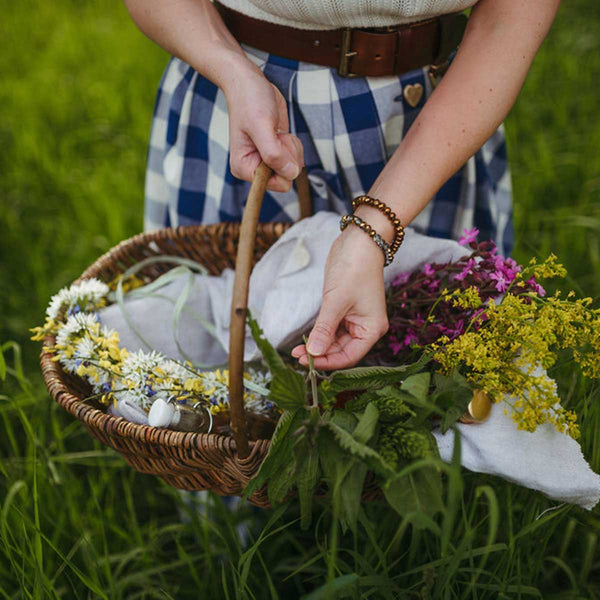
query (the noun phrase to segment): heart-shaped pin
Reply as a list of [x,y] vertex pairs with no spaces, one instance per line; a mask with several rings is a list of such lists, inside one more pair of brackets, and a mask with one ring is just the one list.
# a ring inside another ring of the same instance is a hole
[[412,108],[416,107],[419,103],[423,95],[423,86],[419,83],[414,84],[410,84],[405,86],[403,90],[403,94],[406,101]]

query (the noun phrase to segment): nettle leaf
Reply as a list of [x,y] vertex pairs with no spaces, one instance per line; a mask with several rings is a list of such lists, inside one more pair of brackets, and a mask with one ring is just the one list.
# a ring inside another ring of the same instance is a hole
[[379,413],[374,403],[370,403],[366,407],[365,411],[359,419],[357,424],[352,434],[354,439],[363,444],[367,444],[374,435],[378,421]]
[[329,383],[329,389],[335,393],[338,393],[345,390],[368,389],[372,387],[381,387],[388,384],[397,383],[412,375],[420,372],[430,359],[423,356],[417,362],[396,367],[383,367],[379,366],[371,367],[358,367],[337,371],[330,376]]
[[317,447],[304,440],[304,443],[296,445],[296,482],[300,504],[301,516],[301,528],[305,530],[309,527],[312,516],[312,508],[314,491],[320,479],[319,454]]
[[428,371],[410,376],[403,381],[401,385],[402,390],[412,395],[418,400],[422,402],[426,402],[429,392],[429,388],[431,379],[431,375]]
[[306,396],[307,390],[304,378],[301,374],[290,369],[285,370],[273,374],[272,380],[269,386],[269,399],[277,405],[280,409],[285,410],[301,407],[306,405]]
[[269,398],[282,410],[290,409],[306,405],[307,389],[304,376],[285,364],[278,352],[265,337],[257,322],[248,313],[248,321],[252,335],[266,362],[272,374],[272,380],[269,387],[270,391]]
[[377,452],[365,444],[358,441],[352,435],[332,421],[325,424],[333,434],[336,441],[342,449],[366,463],[373,471],[385,477],[389,476],[393,473],[387,464]]
[[293,459],[275,472],[269,477],[267,490],[270,504],[273,506],[282,502],[295,483],[296,471],[296,463]]
[[435,390],[431,400],[443,410],[441,425],[441,429],[442,433],[446,433],[450,427],[454,425],[467,409],[469,403],[473,397],[473,390],[467,380],[455,369],[450,376],[445,376],[436,372],[434,379]]
[[356,526],[361,502],[362,492],[364,487],[364,483],[368,469],[367,465],[353,460],[349,469],[340,486],[341,510],[340,518],[352,531],[356,531]]
[[319,434],[318,445],[321,467],[329,488],[334,509],[343,525],[355,531],[365,477],[369,466],[359,460],[348,455],[337,442],[332,432],[326,429],[322,429]]
[[244,490],[244,497],[249,497],[257,490],[271,477],[281,469],[284,469],[289,463],[293,462],[293,446],[294,442],[292,435],[303,423],[308,417],[308,413],[305,409],[301,409],[288,410],[284,411],[280,418],[272,437],[269,450],[255,478],[248,484]]
[[384,494],[389,504],[402,516],[406,516],[412,513],[422,513],[428,516],[432,516],[444,508],[442,498],[442,482],[440,472],[425,461],[420,461],[412,464],[386,483],[383,487]]
[[[330,418],[331,421],[351,434],[354,430],[356,426],[357,422],[357,418],[351,413],[347,411],[336,410],[330,414]],[[325,421],[329,420],[329,419],[325,419]]]

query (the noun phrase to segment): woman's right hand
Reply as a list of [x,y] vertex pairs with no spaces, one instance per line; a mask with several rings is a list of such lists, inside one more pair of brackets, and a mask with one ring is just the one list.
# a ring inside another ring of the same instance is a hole
[[269,82],[259,70],[245,68],[239,77],[235,77],[235,83],[224,89],[228,107],[229,119],[230,154],[230,166],[232,174],[236,177],[248,181],[252,180],[254,172],[262,160],[275,171],[268,183],[268,190],[286,192],[291,189],[292,183],[304,165],[302,144],[297,137],[289,133],[287,103],[276,86]]

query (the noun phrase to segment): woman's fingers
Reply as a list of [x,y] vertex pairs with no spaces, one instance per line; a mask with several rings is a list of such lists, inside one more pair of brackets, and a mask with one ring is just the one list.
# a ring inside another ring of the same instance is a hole
[[[313,356],[314,365],[317,369],[326,370],[331,370],[347,368],[352,366],[359,362],[369,351],[379,338],[375,336],[363,337],[356,337],[346,331],[344,327],[340,327],[337,337],[329,347],[326,353],[320,356]],[[305,345],[298,345],[292,351],[292,356],[298,359],[299,363],[304,366],[308,366],[308,353]]]
[[304,165],[302,144],[297,137],[289,133],[287,105],[279,90],[262,77],[249,83],[246,92],[234,97],[229,97],[228,102],[230,121],[230,166],[232,174],[239,179],[251,181],[261,160],[274,170],[274,175],[268,182],[268,190],[284,192],[291,190],[292,183]]

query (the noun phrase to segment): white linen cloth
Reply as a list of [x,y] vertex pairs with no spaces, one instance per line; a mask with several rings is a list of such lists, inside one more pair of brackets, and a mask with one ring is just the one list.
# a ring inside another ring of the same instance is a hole
[[[516,426],[500,404],[493,406],[489,421],[476,425],[458,424],[462,445],[461,463],[469,470],[497,475],[512,482],[537,490],[554,499],[576,504],[590,510],[600,499],[600,477],[590,469],[577,442],[548,425],[539,426],[534,433],[517,430]],[[295,224],[267,252],[254,268],[250,281],[249,306],[268,340],[281,351],[301,342],[301,336],[309,331],[320,310],[325,262],[331,245],[339,233],[339,214],[320,212]],[[178,327],[177,338],[186,355],[181,354],[176,344],[172,321],[173,305],[186,286],[189,276],[185,275],[159,289],[160,298],[150,297],[126,300],[127,310],[133,323],[153,349],[177,360],[189,358],[197,364],[218,365],[227,361],[233,271],[225,270],[220,277],[195,275]],[[434,238],[418,234],[407,227],[405,240],[393,263],[384,270],[386,286],[400,273],[417,270],[427,263],[454,261],[470,251],[454,241]],[[100,310],[102,323],[119,331],[122,346],[131,351],[148,350],[127,323],[118,305],[114,304]],[[442,459],[449,462],[452,455],[454,433],[434,431]],[[245,361],[259,359],[260,353],[247,331],[245,350]],[[193,313],[215,325],[216,340],[194,317]],[[118,407],[112,412],[138,422],[139,414],[132,418],[131,407]]]

